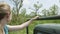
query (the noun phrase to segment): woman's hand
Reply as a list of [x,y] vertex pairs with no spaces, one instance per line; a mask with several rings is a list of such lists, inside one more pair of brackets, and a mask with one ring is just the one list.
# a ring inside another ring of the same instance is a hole
[[37,16],[31,19],[35,20],[39,18],[39,17],[40,16]]

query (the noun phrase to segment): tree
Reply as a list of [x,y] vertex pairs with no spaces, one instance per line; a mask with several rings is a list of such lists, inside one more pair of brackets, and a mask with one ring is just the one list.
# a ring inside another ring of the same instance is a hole
[[58,15],[58,6],[54,4],[54,5],[49,8],[49,10],[43,9],[42,12],[43,16],[49,16]]
[[49,16],[50,14],[49,10],[43,9],[42,12],[43,16],[46,17],[44,16]]
[[54,4],[52,7],[51,6],[49,10],[51,15],[58,15],[58,6]]
[[18,16],[20,10],[23,5],[23,0],[10,0],[13,2],[14,8],[13,6],[13,11],[17,13],[14,13],[18,15],[16,16]]
[[35,3],[34,5],[34,9],[32,8],[28,8],[34,10],[35,11],[34,15],[35,13],[35,16],[39,14],[38,10],[42,7],[42,4],[39,4],[38,0],[36,5]]
[[10,0],[14,6],[12,10],[13,16],[12,21],[15,25],[16,24],[20,23],[20,15],[19,17],[21,7],[23,6],[23,0]]
[[21,14],[19,15],[25,16],[26,14],[26,8],[22,8],[24,9],[21,9]]
[[32,17],[34,17],[36,15],[35,12],[31,12],[30,15]]

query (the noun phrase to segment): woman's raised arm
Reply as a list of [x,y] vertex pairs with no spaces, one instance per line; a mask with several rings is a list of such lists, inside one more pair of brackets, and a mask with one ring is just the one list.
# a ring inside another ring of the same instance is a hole
[[30,24],[33,23],[31,22],[38,18],[40,17],[38,16],[35,17],[24,23],[20,25],[16,25],[12,26],[8,25],[7,26],[10,32],[11,31],[15,31],[20,30],[26,27]]

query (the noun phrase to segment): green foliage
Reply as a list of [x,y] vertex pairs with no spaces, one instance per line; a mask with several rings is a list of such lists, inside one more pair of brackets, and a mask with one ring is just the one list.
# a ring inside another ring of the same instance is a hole
[[42,3],[41,5],[34,4],[34,8],[37,9],[41,8],[42,7]]
[[43,16],[49,16],[58,15],[58,6],[54,4],[54,5],[49,8],[49,10],[43,9],[42,12]]
[[49,16],[50,15],[49,10],[43,9],[42,12],[43,16]]
[[[42,4],[39,4],[38,0],[36,5],[36,3],[32,6],[35,8],[29,8],[35,11],[33,12],[35,15],[35,16],[39,15],[38,11],[42,6]],[[32,13],[32,12],[31,11],[31,13]]]
[[58,13],[58,6],[54,4],[51,8],[50,6],[50,9],[51,15],[57,15]]
[[[23,1],[24,0],[10,0],[13,4],[14,6],[12,10],[12,15],[13,13],[12,17],[13,15],[12,20],[11,22],[13,22],[9,24],[20,24],[21,23],[20,20],[23,21],[19,18],[21,17],[20,14],[20,10],[23,4],[22,5]],[[23,19],[24,19],[24,18],[23,17]]]
[[19,15],[25,16],[26,14],[26,9],[24,8],[23,9],[22,8],[20,12],[22,13]]

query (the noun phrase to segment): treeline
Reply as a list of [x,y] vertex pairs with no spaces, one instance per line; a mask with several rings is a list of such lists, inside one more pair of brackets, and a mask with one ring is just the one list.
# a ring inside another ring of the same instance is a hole
[[29,9],[34,10],[29,14],[25,14],[27,13],[27,9],[26,8],[22,8],[23,6],[23,0],[11,0],[11,2],[12,2],[14,6],[12,10],[12,17],[13,15],[12,20],[11,22],[13,22],[9,24],[20,24],[24,22],[29,18],[31,18],[38,15],[38,16],[43,17],[49,16],[58,15],[59,9],[60,8],[56,5],[55,4],[51,6],[48,10],[46,9],[41,10],[43,11],[39,11],[42,6],[43,8],[43,4],[39,4],[38,0],[37,3],[33,5],[34,8],[29,7]]

